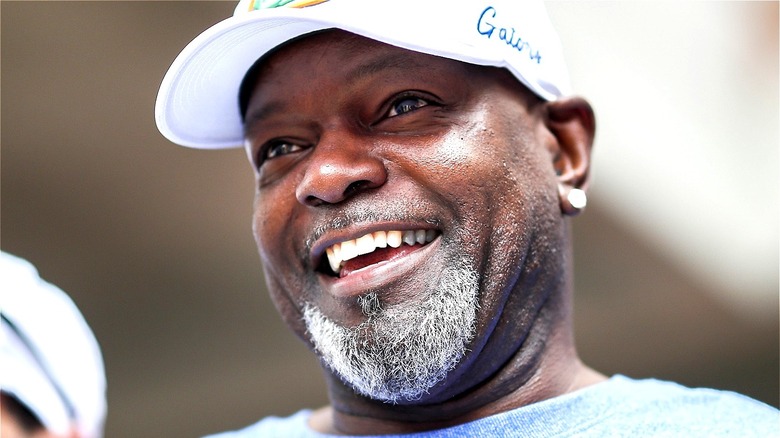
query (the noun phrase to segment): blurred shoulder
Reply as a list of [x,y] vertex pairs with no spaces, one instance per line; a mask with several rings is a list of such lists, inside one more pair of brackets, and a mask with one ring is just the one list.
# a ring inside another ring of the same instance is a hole
[[617,376],[612,379],[613,391],[610,397],[614,397],[613,403],[610,409],[610,416],[615,422],[620,423],[628,430],[654,435],[687,434],[687,436],[777,436],[780,432],[780,411],[773,407],[738,393],[707,388],[690,388],[673,382],[651,379],[634,380],[623,376]]
[[319,436],[308,427],[308,420],[312,413],[311,410],[305,409],[287,417],[270,416],[263,419],[256,423],[242,429],[211,435],[203,438],[238,438],[261,437],[284,437],[297,438],[312,437]]

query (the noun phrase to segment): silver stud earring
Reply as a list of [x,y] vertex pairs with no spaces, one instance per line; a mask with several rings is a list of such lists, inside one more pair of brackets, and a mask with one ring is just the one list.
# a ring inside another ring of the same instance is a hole
[[581,210],[585,208],[587,204],[587,198],[586,194],[583,190],[576,188],[572,188],[567,195],[567,199],[570,205],[577,210]]
[[587,198],[586,194],[583,190],[576,188],[569,188],[568,185],[558,184],[559,195],[561,212],[565,215],[570,216],[575,216],[581,212],[585,207],[587,203]]

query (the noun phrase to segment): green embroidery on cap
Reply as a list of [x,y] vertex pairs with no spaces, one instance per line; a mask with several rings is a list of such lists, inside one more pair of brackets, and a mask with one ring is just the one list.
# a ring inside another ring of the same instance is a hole
[[326,2],[327,0],[252,0],[249,5],[249,10],[268,9],[282,7],[301,8]]
[[295,0],[261,0],[259,1],[260,5],[260,9],[272,8],[281,7],[286,5],[290,3]]

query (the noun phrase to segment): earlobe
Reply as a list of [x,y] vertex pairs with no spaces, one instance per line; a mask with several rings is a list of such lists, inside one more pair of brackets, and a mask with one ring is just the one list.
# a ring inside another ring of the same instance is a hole
[[546,103],[544,120],[546,128],[552,135],[554,144],[548,145],[552,156],[552,162],[558,181],[558,193],[562,213],[568,215],[576,215],[584,208],[587,202],[585,193],[589,181],[590,167],[590,158],[595,132],[595,118],[592,108],[588,102],[581,98],[574,97]]

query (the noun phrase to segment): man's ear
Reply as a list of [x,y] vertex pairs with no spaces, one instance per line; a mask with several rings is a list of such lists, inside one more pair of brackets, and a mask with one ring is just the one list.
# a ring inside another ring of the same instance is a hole
[[561,210],[565,215],[577,215],[585,206],[586,201],[585,192],[589,183],[590,165],[590,159],[595,133],[595,118],[593,110],[589,103],[582,98],[574,97],[545,103],[544,122],[547,129],[552,135],[547,144],[553,158],[553,165],[558,177],[558,188]]

